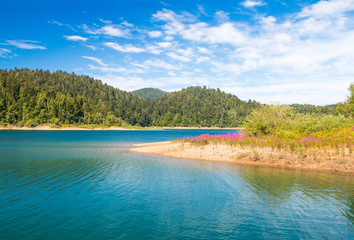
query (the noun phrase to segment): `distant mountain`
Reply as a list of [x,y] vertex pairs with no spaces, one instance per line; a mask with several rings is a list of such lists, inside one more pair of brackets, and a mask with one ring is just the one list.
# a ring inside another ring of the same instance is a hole
[[141,89],[130,92],[133,94],[138,96],[142,98],[149,98],[153,99],[154,98],[158,98],[166,95],[170,93],[156,88],[143,88]]

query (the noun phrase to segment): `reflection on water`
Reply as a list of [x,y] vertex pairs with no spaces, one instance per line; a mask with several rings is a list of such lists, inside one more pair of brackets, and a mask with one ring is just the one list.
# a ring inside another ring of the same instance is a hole
[[[83,133],[56,133],[35,133],[31,139],[31,133],[17,134],[7,135],[0,133],[0,239],[236,239],[353,239],[353,205],[354,185],[352,175],[346,175],[238,165],[226,163],[186,160],[126,152],[130,142],[123,139],[131,139],[130,133],[108,133],[107,140],[101,132],[88,132],[87,136]],[[134,133],[134,142],[148,142],[149,138],[165,140],[166,136],[162,131],[147,132]],[[171,131],[171,139],[187,133]]]

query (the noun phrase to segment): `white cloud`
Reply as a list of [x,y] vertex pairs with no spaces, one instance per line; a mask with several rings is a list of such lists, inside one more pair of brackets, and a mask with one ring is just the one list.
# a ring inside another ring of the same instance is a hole
[[99,31],[103,34],[116,37],[122,37],[126,35],[125,31],[122,30],[112,25],[109,25],[102,27]]
[[144,52],[147,50],[142,48],[132,46],[131,44],[123,45],[123,46],[116,43],[111,42],[107,42],[103,44],[113,49],[121,52],[125,52],[138,53]]
[[[203,22],[185,11],[179,14],[165,8],[153,15],[153,20],[159,21],[159,27],[150,31],[136,29],[132,32],[130,24],[115,25],[111,22],[105,22],[106,28],[97,25],[92,29],[84,28],[92,34],[101,34],[97,39],[104,37],[103,46],[125,53],[151,53],[156,54],[153,59],[146,59],[148,54],[130,54],[120,68],[108,67],[101,59],[90,57],[85,58],[96,62],[98,66],[89,65],[90,69],[102,72],[102,80],[120,82],[118,86],[126,90],[153,86],[174,89],[200,84],[215,88],[219,87],[244,99],[253,99],[264,102],[278,101],[284,103],[300,103],[331,104],[344,100],[349,84],[353,82],[354,70],[354,0],[329,0],[306,6],[298,12],[277,17],[266,15],[255,15],[252,23],[229,18],[227,13],[220,11],[208,17],[202,16]],[[250,8],[265,5],[267,1],[242,1],[243,6]],[[107,40],[107,36],[119,36],[128,38],[122,43],[115,40]],[[147,36],[157,39],[146,39]],[[210,22],[203,21],[209,18]],[[131,35],[138,32],[137,36]]]
[[206,16],[208,16],[208,15],[205,10],[203,5],[201,5],[197,4],[198,9],[200,13]]
[[99,66],[94,66],[90,64],[88,64],[89,68],[93,70],[98,70],[102,72],[104,72],[108,74],[118,74],[116,73],[128,75],[133,73],[136,74],[144,73],[145,70],[141,69],[133,68],[134,69],[129,69],[121,67],[116,67],[118,68],[112,67]]
[[172,43],[170,42],[161,42],[157,43],[158,46],[162,48],[168,48],[172,46]]
[[267,84],[255,86],[250,86],[240,85],[238,86],[226,85],[219,88],[227,92],[237,93],[240,98],[244,100],[253,99],[266,103],[278,102],[282,104],[290,104],[295,103],[308,104],[323,105],[337,103],[343,101],[345,97],[343,95],[343,89],[347,89],[351,81],[337,81],[339,82],[322,81],[320,85],[317,81],[312,81],[300,82],[296,79],[284,79],[283,82],[272,84]]
[[152,31],[148,32],[148,35],[152,38],[158,38],[162,36],[162,33],[159,31]]
[[159,47],[152,45],[148,45],[150,46],[146,46],[146,51],[154,54],[159,55],[161,53],[161,49]]
[[181,54],[186,57],[190,57],[194,56],[194,52],[192,48],[188,48],[186,49],[179,49],[175,52],[179,52],[177,53]]
[[246,34],[248,33],[238,29],[233,23],[229,22],[224,23],[218,26],[210,27],[207,23],[202,22],[190,25],[180,33],[184,39],[188,40],[192,40],[198,42],[203,42],[213,44],[213,43],[239,45],[247,41],[247,37]]
[[354,10],[354,1],[352,0],[331,0],[327,1],[321,0],[315,4],[305,7],[302,11],[298,16],[299,17],[334,17],[344,13],[344,12],[348,12]]
[[198,57],[196,60],[197,64],[198,63],[204,62],[210,60],[210,58],[209,57],[201,56],[202,57]]
[[128,27],[132,26],[130,24],[126,24],[126,22],[124,22],[119,25],[113,24],[108,24],[102,27],[94,28],[89,28],[87,25],[83,24],[82,27],[85,32],[85,33],[89,34],[98,35],[104,35],[112,37],[118,37],[129,38],[130,36],[130,31]]
[[81,41],[85,42],[89,39],[87,38],[75,35],[71,36],[64,36],[64,38],[70,41]]
[[171,64],[164,61],[160,59],[149,59],[140,64],[134,63],[132,63],[132,65],[143,68],[144,69],[155,68],[159,68],[169,70],[177,70],[181,68],[181,66],[179,65]]
[[83,46],[87,47],[95,51],[97,50],[97,47],[92,45],[83,44]]
[[[180,35],[183,39],[188,40],[192,40],[197,42],[216,43],[227,43],[237,45],[247,40],[247,32],[242,30],[232,22],[224,22],[217,26],[211,26],[205,22],[201,22],[193,23],[196,21],[189,21],[189,19],[186,20],[183,15],[178,15],[173,12],[169,10],[164,10],[157,13],[153,15],[158,20],[167,22],[162,27],[167,35]],[[226,13],[220,11],[218,15],[223,15],[224,17],[223,21],[226,21],[225,17]]]
[[197,47],[198,51],[201,53],[209,55],[212,55],[212,51],[211,51],[204,47]]
[[153,14],[153,18],[158,21],[164,21],[168,23],[163,26],[166,34],[170,35],[174,35],[184,30],[184,22],[193,22],[196,20],[195,17],[190,14],[186,13],[179,15],[170,10],[164,9],[161,11],[159,11],[155,14]]
[[107,66],[107,64],[103,63],[103,61],[102,60],[95,57],[85,56],[83,56],[81,57],[95,62],[102,66]]
[[118,68],[102,67],[100,67],[94,66],[90,64],[88,65],[91,69],[95,70],[99,70],[104,72],[108,72],[110,73],[115,72],[122,73],[127,72],[127,69],[125,68],[120,68],[122,67]]
[[11,52],[11,51],[7,49],[3,48],[0,48],[0,57],[3,58],[7,58],[11,56],[9,56]]
[[166,41],[172,41],[174,38],[171,36],[167,36],[163,39]]
[[227,13],[223,11],[217,11],[214,16],[215,16],[216,19],[220,22],[225,22],[229,20],[229,13]]
[[77,32],[77,30],[70,25],[65,23],[57,22],[59,21],[51,20],[53,21],[48,21],[49,24],[54,24],[60,26],[64,26],[70,28],[72,31]]
[[177,55],[177,54],[172,52],[168,52],[167,55],[172,58],[176,60],[184,62],[188,62],[192,60],[191,59],[185,56]]
[[247,0],[243,2],[240,4],[247,8],[251,8],[264,5],[266,4],[261,0]]
[[6,43],[3,45],[11,45],[21,49],[36,49],[45,50],[46,48],[46,47],[38,45],[36,44],[41,42],[28,40],[6,40]]

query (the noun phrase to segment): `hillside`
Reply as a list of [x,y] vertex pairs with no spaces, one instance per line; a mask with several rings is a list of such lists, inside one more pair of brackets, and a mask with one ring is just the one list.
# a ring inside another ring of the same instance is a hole
[[149,98],[153,99],[154,98],[158,98],[166,95],[170,93],[167,92],[156,88],[143,88],[130,92],[133,94],[138,96],[142,98]]
[[41,70],[16,69],[14,70],[0,70],[0,122],[2,125],[11,124],[16,125],[35,126],[39,124],[49,123],[58,124],[79,124],[122,125],[122,119],[135,125],[138,121],[135,113],[139,112],[143,112],[145,102],[136,96],[104,84],[100,81],[86,76],[79,76],[60,71],[52,73]]
[[191,87],[153,99],[149,98],[143,99],[131,93],[117,89],[87,76],[79,76],[60,71],[52,72],[40,70],[16,69],[12,70],[0,70],[0,125],[35,126],[42,124],[54,124],[59,126],[63,124],[81,124],[88,125],[93,124],[105,126],[120,126],[126,123],[139,126],[181,126],[208,127],[212,126],[227,127],[236,127],[241,125],[246,117],[255,109],[262,105],[255,101],[243,101],[233,95],[224,93],[218,89],[209,89],[205,87]]
[[233,127],[240,126],[244,119],[253,109],[258,108],[261,104],[257,102],[249,100],[248,102],[241,100],[235,96],[223,92],[218,89],[209,89],[205,87],[189,87],[177,92],[171,93],[165,96],[159,98],[154,101],[154,106],[152,116],[154,117],[156,125],[167,126],[206,126]]
[[132,125],[149,126],[219,126],[224,127],[239,126],[250,112],[261,104],[253,101],[243,102],[235,96],[217,90],[198,87],[190,87],[181,91],[169,94],[156,99],[143,99],[133,94],[115,88],[87,76],[79,76],[60,71],[50,73],[49,71],[21,69],[0,70],[0,125],[34,126],[42,124],[94,124],[108,126],[114,125],[119,126],[125,122]]

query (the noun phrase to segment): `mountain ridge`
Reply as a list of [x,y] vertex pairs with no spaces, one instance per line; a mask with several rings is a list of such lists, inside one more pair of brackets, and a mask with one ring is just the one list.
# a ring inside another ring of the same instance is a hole
[[166,95],[170,93],[169,92],[156,88],[148,87],[150,88],[143,88],[132,91],[131,93],[136,95],[142,98],[152,98],[152,99],[161,97]]

